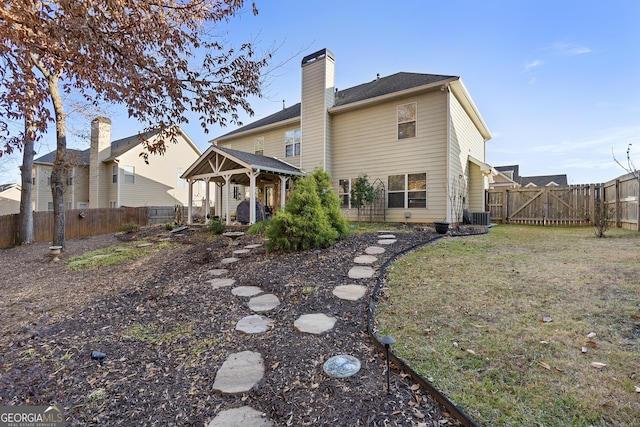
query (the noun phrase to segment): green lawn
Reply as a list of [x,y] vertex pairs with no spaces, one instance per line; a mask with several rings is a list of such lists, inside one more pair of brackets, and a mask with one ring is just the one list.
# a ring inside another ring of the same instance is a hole
[[377,311],[378,329],[393,336],[398,341],[393,350],[480,424],[488,426],[564,426],[637,425],[640,421],[640,263],[640,233],[622,230],[609,230],[603,239],[594,238],[593,228],[551,228],[501,225],[491,229],[488,235],[442,239],[402,258],[393,264]]

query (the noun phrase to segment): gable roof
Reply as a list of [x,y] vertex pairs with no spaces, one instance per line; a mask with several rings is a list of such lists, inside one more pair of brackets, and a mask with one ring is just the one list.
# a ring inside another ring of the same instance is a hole
[[[389,76],[380,78],[366,83],[336,92],[335,96],[334,107],[340,107],[351,104],[372,99],[383,96],[436,83],[459,79],[459,77],[453,76],[400,72]],[[284,125],[290,121],[299,120],[301,115],[301,102],[292,106],[215,138],[213,141],[221,140],[235,135],[256,129],[276,125]]]
[[523,177],[520,178],[520,184],[523,186],[532,186],[542,187],[547,186],[551,184],[555,184],[559,186],[564,186],[568,185],[567,178],[566,174],[560,174],[556,175],[535,176]]
[[[90,161],[90,149],[82,150],[73,149],[67,148],[65,155],[65,163],[72,163],[76,165],[88,165]],[[56,155],[56,151],[52,151],[34,160],[34,164],[41,164],[54,165]]]

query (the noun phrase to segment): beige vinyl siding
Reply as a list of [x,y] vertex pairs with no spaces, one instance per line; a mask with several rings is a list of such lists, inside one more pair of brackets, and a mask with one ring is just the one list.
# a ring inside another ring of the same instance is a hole
[[333,105],[333,92],[334,66],[332,60],[327,58],[303,66],[301,120],[301,145],[302,167],[305,171],[310,172],[317,168],[324,170],[330,163],[327,158],[326,141],[329,126],[327,110],[329,105]]
[[[410,173],[427,173],[427,208],[411,209],[411,222],[431,222],[444,219],[446,212],[446,205],[445,201],[447,120],[446,107],[446,94],[440,90],[417,96],[396,100],[368,108],[335,115],[332,117],[333,145],[333,172],[332,176],[336,192],[339,179],[354,178],[366,173],[372,183],[378,178],[388,187],[388,176]],[[417,137],[397,140],[397,105],[411,102],[417,102]],[[387,210],[387,220],[394,222],[405,222],[404,212],[409,209],[394,208]],[[356,219],[357,211],[353,209],[347,213],[350,219]]]
[[[89,199],[88,166],[78,166],[73,168],[73,185],[69,186],[66,185],[67,174],[65,173],[63,177],[63,184],[64,188],[63,199],[65,210],[70,202],[73,209],[78,209],[78,203],[88,203]],[[50,185],[47,178],[51,176],[52,166],[48,165],[35,165],[33,175],[35,179],[35,184],[32,195],[33,200],[34,210],[39,211],[47,211],[49,202],[53,202]]]
[[257,137],[264,137],[263,155],[269,157],[275,157],[299,168],[300,162],[300,156],[289,157],[285,157],[285,134],[287,131],[300,129],[299,123],[295,123],[289,125],[271,129],[264,132],[259,131],[230,141],[224,141],[219,143],[220,146],[242,151],[250,153],[254,153],[254,142]]
[[34,166],[33,176],[35,179],[35,184],[32,191],[32,196],[34,200],[35,204],[34,210],[39,211],[48,211],[48,202],[52,202],[52,198],[51,189],[49,184],[47,178],[51,176],[52,166],[38,164]]
[[80,204],[89,204],[89,183],[88,166],[77,166],[73,168],[73,179],[72,186],[65,188],[65,202],[72,202],[72,209],[78,209]]
[[[119,205],[131,207],[140,206],[172,206],[178,204],[187,206],[188,202],[188,184],[181,188],[176,188],[177,182],[176,178],[178,169],[185,170],[199,157],[199,153],[179,134],[177,143],[167,143],[164,155],[149,154],[148,165],[140,155],[143,150],[143,145],[139,145],[120,156],[118,160],[119,171],[118,184],[110,183],[109,200],[116,200],[118,186],[119,188]],[[133,166],[135,170],[135,182],[131,184],[125,182],[124,166]],[[111,166],[109,166],[109,178],[111,183]]]
[[478,166],[473,164],[468,160],[470,156],[483,162],[485,161],[485,143],[484,139],[462,106],[454,95],[450,93],[450,103],[451,119],[450,134],[451,144],[450,148],[451,168],[451,176],[465,175],[468,180],[468,192],[467,206],[470,211],[480,211],[484,210],[484,179]]
[[4,191],[0,192],[0,215],[7,215],[16,214],[20,212],[20,205],[21,193],[19,187],[12,187]]

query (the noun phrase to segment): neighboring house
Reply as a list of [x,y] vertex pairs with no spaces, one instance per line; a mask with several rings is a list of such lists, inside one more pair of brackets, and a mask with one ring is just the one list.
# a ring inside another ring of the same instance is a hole
[[507,166],[496,166],[494,169],[499,173],[492,176],[490,180],[490,188],[502,188],[525,187],[561,186],[566,186],[568,183],[566,174],[535,176],[519,176],[519,165],[509,165]]
[[[202,153],[183,131],[178,128],[176,143],[166,142],[166,152],[162,155],[149,154],[148,163],[139,155],[144,152],[143,142],[153,143],[159,132],[154,131],[117,140],[111,142],[111,120],[100,117],[91,122],[91,147],[84,151],[68,149],[65,163],[64,192],[65,209],[132,207],[143,206],[171,206],[188,204],[189,189],[181,175]],[[56,155],[55,151],[34,160],[34,203],[36,211],[53,210],[53,204],[50,185],[52,167]]]
[[13,183],[9,184],[0,184],[0,216],[5,215],[17,214],[20,212],[21,186],[18,184]]
[[[363,173],[384,192],[380,192],[386,221],[422,223],[445,220],[455,221],[453,205],[457,196],[470,211],[484,211],[484,191],[488,183],[486,176],[491,173],[491,167],[485,163],[485,144],[491,137],[489,130],[459,77],[402,72],[343,90],[338,90],[334,85],[335,59],[330,50],[324,49],[303,58],[301,102],[210,141],[213,145],[182,176],[189,181],[203,180],[216,183],[218,191],[214,194],[224,213],[233,210],[237,202],[231,195],[232,184],[246,185],[239,192],[268,206],[282,209],[291,178],[318,168],[326,171],[332,176],[334,189],[340,197],[344,215],[349,219],[357,219],[357,210],[350,205],[351,184]],[[264,167],[267,162],[280,162],[280,166]],[[452,196],[455,188],[461,188],[464,194]],[[243,161],[238,153],[251,156]]]

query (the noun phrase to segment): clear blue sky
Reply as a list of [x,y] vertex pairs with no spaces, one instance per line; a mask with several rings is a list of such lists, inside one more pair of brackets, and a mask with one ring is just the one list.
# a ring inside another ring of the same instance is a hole
[[[378,72],[383,77],[400,71],[460,75],[494,137],[487,144],[487,162],[493,166],[519,164],[521,175],[567,174],[569,183],[575,184],[607,181],[625,173],[612,159],[612,148],[619,159],[624,159],[628,143],[633,143],[632,152],[640,168],[640,1],[564,1],[560,0],[448,1],[411,0],[402,2],[328,0],[324,1],[256,0],[260,14],[254,17],[249,10],[225,26],[226,38],[235,44],[254,38],[263,49],[280,46],[272,63],[281,65],[270,74],[264,98],[251,100],[256,116],[242,118],[245,124],[282,109],[282,99],[289,106],[300,101],[300,63],[302,56],[323,48],[329,48],[336,56],[336,87],[345,89],[374,79]],[[234,128],[213,128],[206,136],[196,122],[182,127],[203,151],[208,147],[207,141]],[[112,115],[114,139],[131,135],[142,128],[114,108]],[[52,133],[37,151],[41,155],[56,148]],[[7,174],[0,173],[0,181],[7,182]],[[84,148],[78,140],[68,145]]]

